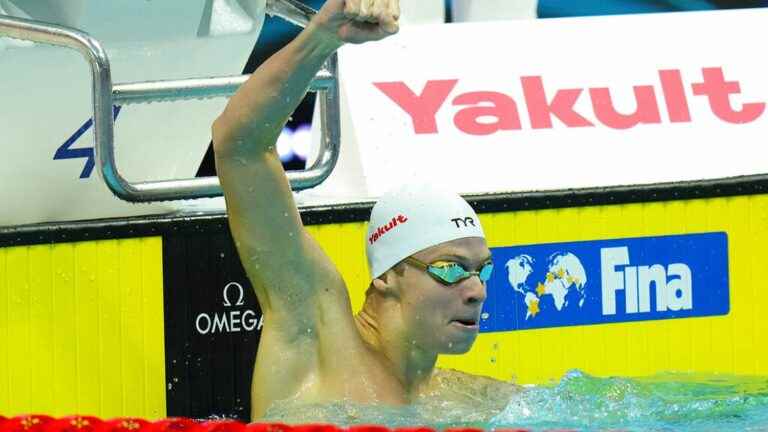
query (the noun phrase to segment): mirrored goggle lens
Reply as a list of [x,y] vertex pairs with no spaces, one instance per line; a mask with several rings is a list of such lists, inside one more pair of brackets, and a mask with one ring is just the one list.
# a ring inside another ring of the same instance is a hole
[[442,281],[446,283],[453,284],[470,275],[462,268],[457,264],[445,264],[443,265],[433,265],[428,268],[428,272],[435,276]]
[[492,262],[487,262],[481,269],[479,273],[479,277],[481,281],[486,282],[491,278],[493,271],[493,267],[494,267]]
[[[428,271],[432,274],[448,284],[453,284],[458,282],[473,275],[474,273],[466,271],[462,266],[456,263],[450,263],[452,264],[436,265],[432,265],[428,267]],[[493,264],[490,262],[485,264],[477,274],[482,282],[487,282],[490,278],[493,271]]]

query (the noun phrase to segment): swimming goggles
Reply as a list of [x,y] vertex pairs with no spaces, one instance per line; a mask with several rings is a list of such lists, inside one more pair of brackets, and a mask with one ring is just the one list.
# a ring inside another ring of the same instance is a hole
[[490,279],[493,271],[493,265],[492,261],[488,261],[481,267],[479,271],[467,271],[465,267],[458,263],[449,261],[439,261],[429,264],[427,264],[413,257],[406,257],[404,261],[421,269],[440,282],[446,285],[452,285],[457,283],[472,276],[477,275],[484,284]]

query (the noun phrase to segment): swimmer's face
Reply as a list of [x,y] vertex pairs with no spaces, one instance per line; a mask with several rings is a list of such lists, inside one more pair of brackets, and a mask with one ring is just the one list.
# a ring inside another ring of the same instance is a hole
[[[410,331],[411,343],[427,351],[455,354],[464,353],[470,349],[478,333],[481,310],[486,297],[486,285],[475,275],[452,285],[443,284],[427,274],[424,270],[406,263],[402,277],[401,306],[404,327]],[[417,252],[413,257],[428,264],[438,261],[448,261],[460,263],[466,270],[477,271],[489,260],[491,255],[484,238],[465,238],[451,241]]]

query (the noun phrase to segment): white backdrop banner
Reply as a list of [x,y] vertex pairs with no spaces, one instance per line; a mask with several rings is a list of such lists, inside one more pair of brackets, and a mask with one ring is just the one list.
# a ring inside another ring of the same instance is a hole
[[[768,65],[759,42],[768,39],[768,9],[734,11],[699,12],[438,25],[406,28],[398,35],[379,43],[344,47],[341,56],[342,95],[344,99],[344,148],[339,170],[314,193],[343,193],[368,197],[377,196],[397,183],[417,180],[437,182],[463,193],[546,190],[708,179],[768,172],[765,148],[768,135]],[[349,172],[360,172],[359,178],[350,179]]]

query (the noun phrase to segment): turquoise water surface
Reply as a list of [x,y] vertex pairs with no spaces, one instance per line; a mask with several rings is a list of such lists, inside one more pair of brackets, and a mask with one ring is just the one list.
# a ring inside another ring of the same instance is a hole
[[511,384],[449,372],[438,380],[438,385],[412,406],[387,408],[366,406],[346,402],[318,405],[303,405],[287,402],[276,404],[267,414],[267,420],[292,423],[327,422],[341,425],[362,424],[382,424],[390,426],[425,425],[440,428],[452,426],[473,426],[489,429],[508,427],[524,427],[535,431],[559,428],[566,428],[586,431],[601,430],[651,431],[768,431],[768,378],[715,375],[666,374],[645,378],[598,378],[575,370],[566,374],[559,382],[549,385],[521,387]]

